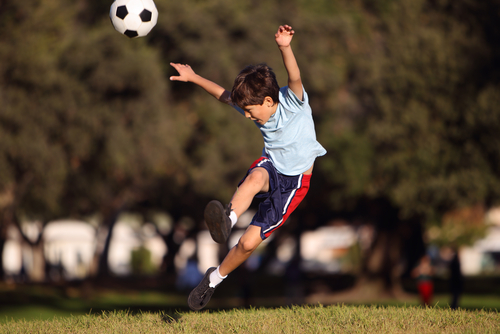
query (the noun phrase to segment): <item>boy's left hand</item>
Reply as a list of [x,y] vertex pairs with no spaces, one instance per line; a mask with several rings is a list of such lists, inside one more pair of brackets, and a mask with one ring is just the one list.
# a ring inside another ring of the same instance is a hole
[[279,47],[286,47],[290,45],[292,39],[295,32],[293,31],[291,26],[287,25],[283,25],[278,28],[277,34],[276,32],[275,37],[276,42]]
[[175,81],[180,81],[189,82],[196,74],[188,64],[184,64],[174,63],[171,62],[170,65],[176,69],[179,74],[178,76],[172,76],[171,75],[170,80]]

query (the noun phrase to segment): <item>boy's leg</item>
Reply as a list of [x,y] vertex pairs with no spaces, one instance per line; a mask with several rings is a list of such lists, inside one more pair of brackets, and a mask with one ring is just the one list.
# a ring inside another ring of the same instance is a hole
[[[188,298],[188,305],[193,310],[199,310],[206,306],[214,292],[216,287],[219,285],[223,278],[220,278],[219,281],[214,283],[213,277],[214,273],[216,275],[226,276],[235,269],[249,257],[255,249],[259,246],[262,241],[260,233],[261,228],[256,226],[250,225],[246,231],[240,239],[237,245],[232,248],[218,268],[213,267],[208,269],[199,285],[194,289],[193,289]],[[217,269],[219,273],[217,274]]]
[[[247,210],[256,194],[269,191],[269,175],[267,169],[260,167],[254,167],[250,171],[236,191],[227,209],[225,209],[219,201],[211,201],[205,209],[205,220],[209,229],[213,239],[219,243],[225,243],[232,227],[231,219],[229,217],[231,208],[238,217]],[[209,301],[216,288],[224,278],[246,260],[259,245],[262,241],[260,227],[251,225],[247,229],[236,246],[232,248],[222,263],[218,268],[213,267],[208,269],[204,277],[197,287],[191,292],[188,298],[188,304],[191,309],[196,310],[202,309]]]
[[233,271],[246,260],[253,252],[262,242],[261,233],[261,228],[257,226],[250,225],[240,239],[237,245],[232,248],[226,256],[223,261],[219,267],[219,272],[221,276],[226,276]]
[[236,214],[239,217],[249,208],[255,195],[261,192],[265,192],[269,191],[269,176],[268,171],[262,167],[258,167],[251,170],[244,180],[239,186],[233,196],[231,200],[231,208]]
[[[188,305],[193,310],[200,310],[208,303],[216,288],[225,277],[245,261],[262,242],[261,227],[250,225],[240,239],[237,245],[232,248],[218,268],[213,267],[208,269],[204,277],[197,287],[191,292],[188,298]],[[269,175],[266,169],[258,167],[251,170],[239,187],[233,197],[228,208],[234,207],[234,211],[239,216],[247,210],[256,194],[269,191]],[[205,210],[205,218],[211,234],[215,241],[220,243],[224,243],[229,235],[232,225],[226,211],[220,203],[216,201],[211,201]]]
[[205,209],[204,217],[212,237],[217,243],[225,243],[230,233],[233,224],[229,216],[233,210],[237,218],[248,209],[255,195],[261,192],[267,192],[269,188],[269,175],[266,169],[261,167],[258,167],[251,170],[244,180],[237,189],[227,209],[225,209],[221,203],[217,201],[210,201]]

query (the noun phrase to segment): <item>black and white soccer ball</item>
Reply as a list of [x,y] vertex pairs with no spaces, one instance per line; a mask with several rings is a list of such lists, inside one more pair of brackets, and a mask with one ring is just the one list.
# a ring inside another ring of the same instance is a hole
[[119,32],[131,38],[146,36],[157,23],[158,13],[155,3],[151,0],[115,0],[111,6],[110,11],[110,19],[115,29]]

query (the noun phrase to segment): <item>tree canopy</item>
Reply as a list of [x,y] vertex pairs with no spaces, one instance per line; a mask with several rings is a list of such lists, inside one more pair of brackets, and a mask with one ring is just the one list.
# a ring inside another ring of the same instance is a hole
[[0,210],[14,207],[23,213],[46,218],[103,211],[140,202],[186,212],[200,218],[203,205],[198,201],[213,197],[227,202],[247,167],[259,155],[263,142],[253,124],[190,83],[172,83],[168,79],[174,72],[169,62],[189,63],[198,73],[229,88],[239,70],[249,63],[267,62],[276,72],[281,86],[287,79],[272,35],[280,24],[288,23],[296,30],[293,45],[313,109],[319,140],[329,152],[317,161],[315,176],[319,186],[312,188],[307,200],[329,213],[353,210],[361,199],[385,198],[400,210],[401,218],[422,217],[426,221],[438,221],[445,212],[465,206],[497,204],[500,198],[500,171],[499,48],[499,1],[405,0],[352,1],[294,0],[285,2],[212,0],[156,1],[159,12],[158,24],[147,37],[131,40],[117,33],[109,23],[108,4],[93,0],[2,1],[0,8]]

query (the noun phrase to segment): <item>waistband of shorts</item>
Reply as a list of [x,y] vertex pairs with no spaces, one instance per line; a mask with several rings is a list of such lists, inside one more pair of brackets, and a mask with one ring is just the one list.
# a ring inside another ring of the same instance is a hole
[[[258,166],[258,164],[264,161],[270,161],[272,164],[272,161],[266,156],[261,156],[260,158],[256,159],[249,169],[252,169]],[[310,174],[304,174],[302,173],[298,175],[302,175],[303,180],[308,181],[311,179],[312,173]]]
[[266,160],[271,161],[268,157],[263,156],[254,161],[252,165],[251,165],[249,169],[251,169],[255,167],[261,162]]

